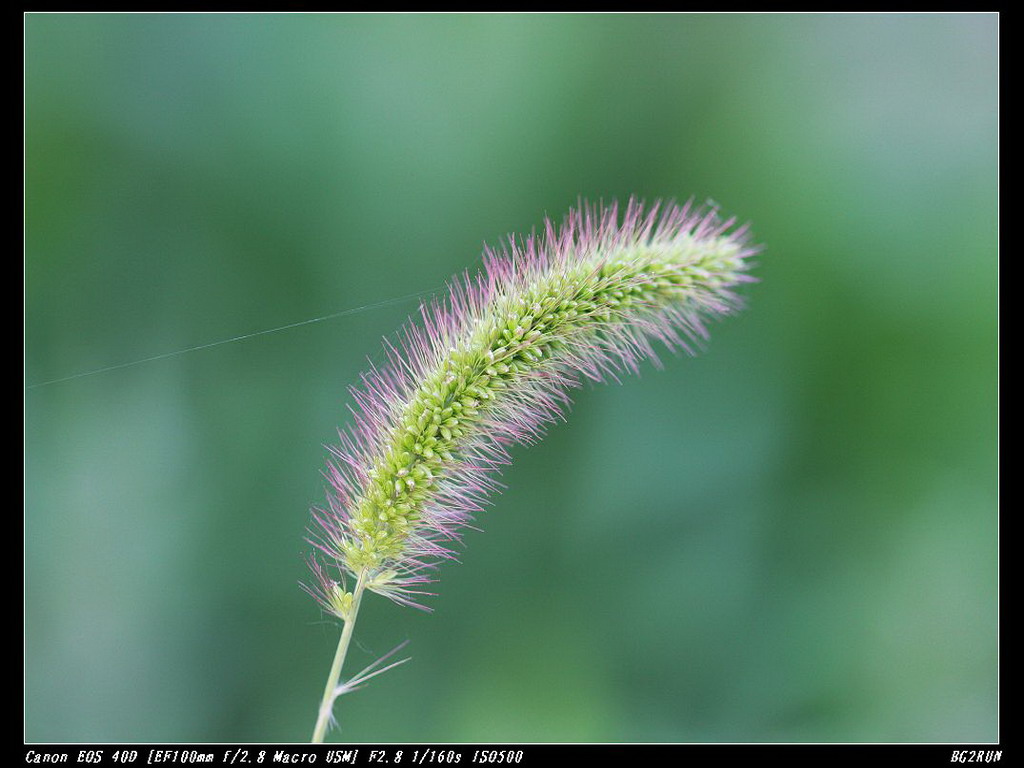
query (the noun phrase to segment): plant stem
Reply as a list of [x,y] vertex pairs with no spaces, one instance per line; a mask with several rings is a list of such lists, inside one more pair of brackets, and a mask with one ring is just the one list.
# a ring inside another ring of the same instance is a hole
[[363,569],[360,573],[353,593],[351,607],[342,632],[327,681],[311,743],[322,743],[327,730],[336,696],[335,692],[351,639],[365,585],[367,572]]

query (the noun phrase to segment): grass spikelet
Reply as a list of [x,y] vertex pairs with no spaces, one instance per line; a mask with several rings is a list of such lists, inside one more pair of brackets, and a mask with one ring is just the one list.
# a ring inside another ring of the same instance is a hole
[[[750,281],[748,257],[758,250],[749,245],[746,228],[693,204],[645,207],[633,199],[625,208],[582,205],[569,213],[560,227],[547,220],[542,232],[485,252],[481,271],[454,279],[444,297],[421,305],[419,322],[410,322],[386,348],[385,364],[371,367],[351,390],[353,421],[329,452],[327,505],[313,511],[310,592],[327,612],[346,622],[313,739],[322,740],[351,631],[364,590],[374,591],[399,603],[423,608],[435,566],[454,557],[460,536],[497,486],[494,474],[509,461],[510,445],[535,442],[569,402],[571,389],[587,380],[599,381],[636,371],[645,358],[658,363],[654,343],[691,353],[707,338],[706,321],[735,311],[741,304],[735,286]],[[356,581],[352,592],[345,589],[346,573]]]

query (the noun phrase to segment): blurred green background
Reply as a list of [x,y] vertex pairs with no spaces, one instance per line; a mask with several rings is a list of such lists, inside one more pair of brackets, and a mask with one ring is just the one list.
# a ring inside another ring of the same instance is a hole
[[666,356],[666,371],[579,392],[571,415],[538,446],[520,450],[503,478],[509,487],[467,538],[462,564],[443,567],[432,616],[370,596],[359,623],[351,671],[408,638],[412,661],[339,702],[337,740],[366,741],[977,741],[997,739],[997,33],[996,15],[345,16],[341,15],[28,15],[25,20],[26,76],[26,739],[33,741],[307,741],[339,631],[300,589],[309,506],[323,499],[324,447],[346,419],[346,387],[417,304],[414,299],[311,325],[42,387],[30,385],[436,288],[478,260],[482,244],[562,216],[578,198],[710,198],[747,221],[765,247],[745,313],[714,326],[708,350],[697,359]]

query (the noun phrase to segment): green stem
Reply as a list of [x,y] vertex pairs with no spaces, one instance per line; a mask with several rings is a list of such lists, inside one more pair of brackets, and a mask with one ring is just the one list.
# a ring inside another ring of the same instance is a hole
[[325,736],[333,707],[337,685],[351,639],[365,585],[367,572],[363,569],[360,573],[353,593],[351,607],[341,635],[325,688],[316,724],[312,738],[312,743],[322,743]]

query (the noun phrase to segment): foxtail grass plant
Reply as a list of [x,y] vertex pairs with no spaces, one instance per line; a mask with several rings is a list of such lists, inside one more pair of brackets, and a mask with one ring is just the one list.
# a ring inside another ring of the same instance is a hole
[[445,297],[421,305],[419,322],[410,322],[394,341],[385,341],[386,361],[362,374],[360,386],[351,387],[353,420],[331,452],[325,474],[329,485],[325,507],[313,509],[310,532],[312,581],[304,586],[325,611],[344,623],[321,702],[312,741],[323,741],[337,697],[401,661],[375,670],[383,658],[344,684],[338,684],[362,600],[369,590],[401,604],[423,609],[435,567],[453,556],[461,533],[497,486],[494,473],[509,461],[511,445],[534,442],[569,403],[569,391],[587,380],[598,381],[636,371],[643,358],[658,362],[653,342],[692,353],[707,337],[705,321],[734,311],[742,304],[733,289],[750,278],[748,258],[758,250],[750,245],[746,227],[721,218],[715,209],[674,205],[645,207],[633,199],[621,214],[617,206],[582,206],[570,212],[560,227],[546,220],[542,234],[508,242],[501,250],[485,249],[482,270],[453,279]]

